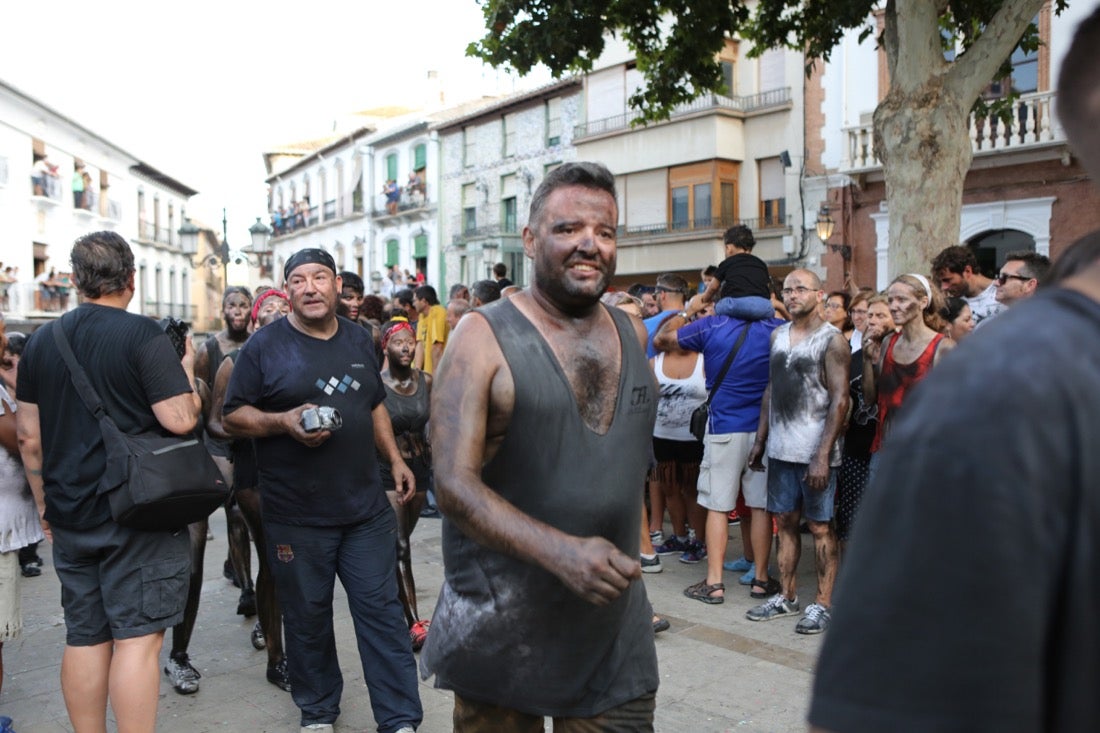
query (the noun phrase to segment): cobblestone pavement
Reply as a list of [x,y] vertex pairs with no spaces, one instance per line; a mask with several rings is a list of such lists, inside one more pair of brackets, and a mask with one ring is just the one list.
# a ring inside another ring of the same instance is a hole
[[[743,616],[756,603],[732,573],[726,573],[727,599],[723,605],[707,605],[683,597],[682,588],[703,578],[705,566],[681,564],[675,555],[663,558],[663,572],[643,576],[656,612],[671,620],[671,628],[656,638],[662,684],[657,697],[656,730],[665,732],[706,733],[735,730],[750,733],[803,731],[813,670],[821,639],[794,634],[795,618],[755,624]],[[254,622],[235,615],[238,592],[221,574],[226,551],[224,515],[218,512],[211,523],[216,538],[206,548],[205,577],[199,614],[190,649],[191,662],[203,674],[199,693],[180,697],[162,676],[158,729],[161,733],[252,732],[297,732],[299,716],[290,696],[265,681],[266,655],[253,649],[248,638]],[[17,733],[59,733],[71,730],[59,686],[59,666],[64,637],[59,588],[47,547],[43,545],[44,573],[23,583],[24,631],[20,639],[3,645],[6,678],[0,698],[0,714],[12,716]],[[345,685],[337,733],[375,730],[344,596],[338,582],[334,616]],[[421,613],[430,614],[442,581],[439,519],[422,519],[414,535],[412,548]],[[430,681],[420,686],[425,715],[421,733],[450,731],[451,694],[433,688]],[[813,599],[814,581],[812,541],[806,534],[799,581],[803,606]],[[732,525],[729,556],[740,555],[740,529]]]

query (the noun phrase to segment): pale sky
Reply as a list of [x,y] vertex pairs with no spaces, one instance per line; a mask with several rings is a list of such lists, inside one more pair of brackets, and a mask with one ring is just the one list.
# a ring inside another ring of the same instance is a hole
[[247,228],[261,215],[267,223],[262,152],[275,144],[321,136],[332,129],[333,121],[348,112],[393,104],[416,106],[422,103],[427,70],[439,70],[448,105],[497,90],[523,89],[550,79],[544,72],[518,81],[464,56],[466,45],[483,34],[481,9],[475,0],[309,0],[305,2],[233,0],[190,0],[176,4],[130,0],[57,0],[51,3],[17,0],[3,4],[4,37],[0,45],[0,78],[201,193],[189,205],[189,213],[211,228],[220,229],[221,207],[228,207],[229,241],[236,248],[247,244]]

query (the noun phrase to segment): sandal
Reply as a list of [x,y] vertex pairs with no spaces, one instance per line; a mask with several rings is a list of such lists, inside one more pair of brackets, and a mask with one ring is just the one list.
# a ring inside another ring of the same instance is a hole
[[769,578],[765,581],[759,580],[754,577],[750,585],[751,588],[750,593],[751,598],[761,599],[773,596],[780,592],[781,587],[778,581],[773,578]]
[[709,604],[720,604],[724,603],[724,596],[716,596],[710,595],[716,591],[724,591],[725,587],[723,583],[717,583],[709,586],[704,578],[704,580],[690,586],[683,591],[683,596]]

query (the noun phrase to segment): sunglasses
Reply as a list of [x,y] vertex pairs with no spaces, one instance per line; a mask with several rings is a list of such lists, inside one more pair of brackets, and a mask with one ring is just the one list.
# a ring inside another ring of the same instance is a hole
[[999,273],[995,279],[997,283],[1003,286],[1010,279],[1015,279],[1023,281],[1028,281],[1035,278],[1025,276],[1003,273]]

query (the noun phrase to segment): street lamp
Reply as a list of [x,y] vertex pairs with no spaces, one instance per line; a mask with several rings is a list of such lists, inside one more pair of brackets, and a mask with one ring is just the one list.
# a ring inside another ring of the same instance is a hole
[[248,249],[232,250],[228,243],[226,209],[223,208],[223,237],[221,243],[211,253],[196,260],[195,256],[198,252],[198,241],[201,230],[191,222],[190,218],[185,217],[183,223],[178,231],[182,252],[188,256],[192,268],[199,269],[205,266],[214,267],[220,263],[223,270],[223,284],[228,286],[228,266],[231,262],[237,264],[247,262],[262,269],[268,269],[268,244],[272,230],[262,223],[259,217],[249,231],[252,243]]
[[835,226],[835,220],[831,217],[829,203],[822,203],[815,224],[816,231],[819,238],[833,253],[840,253],[845,262],[850,261],[852,256],[852,249],[850,245],[846,244],[830,244],[827,240],[832,236]]

